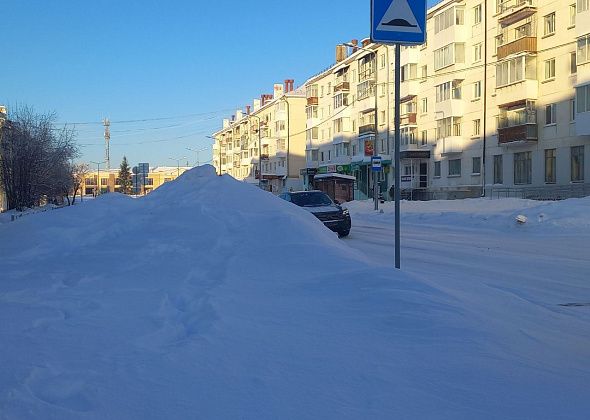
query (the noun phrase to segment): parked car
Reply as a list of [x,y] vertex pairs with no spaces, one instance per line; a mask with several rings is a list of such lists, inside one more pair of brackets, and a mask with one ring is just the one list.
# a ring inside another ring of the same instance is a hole
[[327,194],[321,191],[301,191],[297,192],[286,192],[279,195],[279,197],[303,208],[317,217],[327,227],[331,230],[338,233],[339,237],[344,237],[349,234],[351,227],[351,221],[349,211],[341,207],[338,202],[333,201]]

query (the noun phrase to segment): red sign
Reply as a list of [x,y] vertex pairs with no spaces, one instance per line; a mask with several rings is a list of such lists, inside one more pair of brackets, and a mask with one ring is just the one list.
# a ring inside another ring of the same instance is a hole
[[365,156],[372,156],[374,152],[374,141],[372,140],[366,140],[364,144],[364,152]]

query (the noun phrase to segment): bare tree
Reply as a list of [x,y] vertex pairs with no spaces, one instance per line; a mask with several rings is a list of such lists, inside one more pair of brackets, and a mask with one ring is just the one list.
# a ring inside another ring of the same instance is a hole
[[59,129],[54,129],[55,114],[37,114],[29,107],[15,107],[9,113],[0,133],[0,177],[6,193],[9,209],[15,209],[20,210],[47,202],[60,203],[69,193],[72,186],[72,181],[69,175],[69,166],[71,161],[77,154],[77,150],[74,140],[75,132],[67,127]]
[[88,174],[90,170],[88,164],[83,163],[71,164],[71,176],[73,183],[72,187],[73,195],[72,204],[74,204],[76,199],[76,194],[79,189],[80,191],[80,201],[82,201],[83,193],[81,186],[85,178]]

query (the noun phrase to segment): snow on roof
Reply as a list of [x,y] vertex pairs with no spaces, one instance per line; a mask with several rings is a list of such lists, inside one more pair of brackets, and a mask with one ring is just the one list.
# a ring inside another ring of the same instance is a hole
[[333,178],[339,178],[352,180],[356,180],[356,177],[349,175],[334,173],[326,173],[324,174],[318,174],[314,176],[314,179]]

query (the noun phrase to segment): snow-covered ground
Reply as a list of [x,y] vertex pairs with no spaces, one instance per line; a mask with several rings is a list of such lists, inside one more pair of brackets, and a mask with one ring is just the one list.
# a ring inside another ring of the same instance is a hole
[[[381,214],[370,211],[370,203],[349,203],[354,225],[350,237],[341,241],[308,212],[227,176],[216,177],[211,166],[192,170],[143,198],[133,199],[116,194],[102,196],[88,204],[32,215],[0,227],[0,419],[159,419],[164,418],[243,419],[498,419],[541,419],[584,418],[590,408],[590,306],[559,306],[590,301],[587,273],[590,266],[590,201],[586,199],[547,204],[518,200],[403,203],[402,271],[393,270],[392,209]],[[528,216],[528,223],[518,226],[513,218],[520,213]]]

